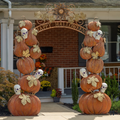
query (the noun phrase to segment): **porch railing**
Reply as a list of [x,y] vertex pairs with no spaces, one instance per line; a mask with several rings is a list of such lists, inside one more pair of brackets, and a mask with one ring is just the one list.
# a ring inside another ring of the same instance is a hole
[[[58,68],[58,87],[62,89],[62,94],[64,94],[64,89],[67,89],[72,87],[73,72],[74,70],[75,74],[75,78],[79,78],[76,80],[81,80],[82,78],[80,74],[79,75],[79,70],[82,68],[87,68],[85,67],[69,67],[67,68]],[[119,87],[120,85],[120,66],[104,66],[103,71],[102,69],[101,73],[98,74],[101,76],[103,72],[105,76],[108,76],[109,75],[112,79],[115,74],[116,78],[117,82],[118,80]],[[89,73],[90,75],[90,72]]]

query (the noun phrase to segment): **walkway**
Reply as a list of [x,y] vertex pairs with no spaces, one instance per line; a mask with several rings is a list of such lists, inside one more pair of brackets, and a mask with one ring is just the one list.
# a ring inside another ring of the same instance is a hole
[[0,120],[120,120],[120,115],[83,115],[78,112],[74,111],[75,110],[70,109],[67,107],[63,105],[61,104],[63,103],[42,103],[41,112],[37,115],[39,116],[28,116],[18,117],[14,116],[8,117],[0,117]]

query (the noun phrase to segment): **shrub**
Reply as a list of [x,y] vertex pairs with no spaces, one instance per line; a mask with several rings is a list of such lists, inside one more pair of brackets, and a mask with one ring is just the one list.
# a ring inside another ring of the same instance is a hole
[[18,77],[20,77],[9,70],[5,71],[7,70],[4,70],[4,68],[0,67],[0,106],[4,106],[8,104],[7,103],[11,97],[15,94],[14,91],[14,85],[17,84],[18,80]]
[[116,112],[114,113],[119,113],[120,115],[120,100],[118,101],[114,101],[112,100],[111,112],[112,111]]
[[77,111],[81,113],[83,112],[81,111],[78,104],[77,104],[72,107],[72,108]]
[[106,91],[105,92],[109,97],[114,99],[115,98],[119,96],[119,90],[118,83],[114,74],[113,80],[111,77],[110,79],[110,76],[105,77],[104,73],[102,73],[102,76],[101,76],[103,80],[105,79],[106,84],[107,82],[108,87]]
[[73,72],[73,76],[72,85],[72,95],[73,105],[77,104],[78,98],[78,84],[75,79],[75,72]]
[[55,89],[57,90],[53,89],[52,92],[51,97],[56,97],[61,98],[62,92],[61,94],[61,89],[59,88]]

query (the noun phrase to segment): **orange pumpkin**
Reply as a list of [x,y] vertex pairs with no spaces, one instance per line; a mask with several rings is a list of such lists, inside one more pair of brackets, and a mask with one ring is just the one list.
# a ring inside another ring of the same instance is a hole
[[92,47],[96,45],[96,42],[94,37],[90,37],[89,35],[85,35],[85,37],[83,41],[84,46]]
[[25,51],[30,48],[25,44],[25,43],[22,37],[21,36],[17,36],[15,39],[15,43],[14,54],[18,57],[22,57],[23,53],[23,51]]
[[[99,92],[94,92],[92,93],[86,93],[81,96],[79,100],[79,107],[82,112],[86,114],[104,114],[108,113],[111,107],[111,100],[107,94]],[[100,96],[98,97],[94,94],[98,93],[103,94],[101,95],[105,97],[103,99],[101,102],[99,98],[101,97]]]
[[20,72],[24,74],[28,74],[32,72],[33,71],[35,67],[34,62],[30,57],[25,57],[27,58],[22,58],[18,59],[16,65],[17,63],[17,68]]
[[[102,79],[99,75],[93,74],[91,75],[90,75],[87,77],[82,79],[80,83],[81,89],[85,92],[90,92],[97,89],[101,88],[102,83]],[[97,77],[97,80],[95,82],[90,80],[95,80]]]
[[34,47],[33,46],[30,50],[30,56],[34,59],[38,59],[41,55],[41,49],[38,53],[38,51],[34,51]]
[[81,48],[80,53],[81,58],[84,59],[89,59],[93,56],[91,56],[92,51],[91,48],[85,47],[83,48]]
[[88,29],[94,31],[96,31],[100,29],[101,25],[102,24],[98,21],[99,22],[95,21],[92,21],[88,23]]
[[41,102],[39,98],[37,96],[33,95],[29,95],[30,97],[30,99],[31,103],[26,102],[28,103],[24,105],[21,103],[21,98],[20,100],[19,95],[15,95],[17,94],[14,95],[9,99],[8,104],[8,108],[11,114],[15,116],[33,116],[37,115],[40,111],[41,107]]
[[[32,76],[34,79],[35,77],[31,75],[26,75],[24,77],[23,75],[20,79],[19,77],[18,83],[21,87],[22,90],[27,92],[34,93],[34,94],[38,92],[40,88],[40,84],[39,80],[36,79],[37,83],[37,84],[36,86],[33,80],[33,85],[29,86],[30,81],[27,79],[29,77],[27,76],[31,77]],[[33,78],[31,78],[31,79],[32,79]]]
[[95,44],[97,45],[93,47],[93,52],[98,52],[100,54],[98,56],[102,57],[103,55],[104,57],[105,51],[104,43],[101,39],[98,43],[99,44]]
[[35,65],[36,68],[40,68],[39,67],[41,63],[40,62],[36,62]]
[[24,20],[19,22],[19,27],[20,29],[25,28],[28,30],[30,30],[32,27],[32,22],[28,20]]
[[86,68],[89,72],[94,73],[100,73],[102,71],[104,64],[103,60],[101,59],[92,59],[92,58],[88,60],[86,64]]
[[32,46],[37,44],[38,42],[38,41],[35,35],[32,33],[33,29],[30,29],[28,33],[28,37],[25,39],[25,43],[29,46]]

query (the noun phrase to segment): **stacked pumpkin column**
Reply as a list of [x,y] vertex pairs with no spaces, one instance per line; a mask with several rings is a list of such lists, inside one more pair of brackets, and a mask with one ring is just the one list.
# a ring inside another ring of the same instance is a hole
[[[37,93],[39,91],[40,87],[40,83],[38,79],[39,78],[34,75],[30,75],[30,73],[34,71],[35,65],[33,59],[36,59],[40,57],[41,53],[41,51],[38,45],[38,41],[36,37],[37,33],[37,31],[36,29],[32,29],[32,24],[29,20],[19,21],[19,26],[21,30],[21,35],[16,36],[15,39],[15,43],[14,54],[19,58],[17,61],[17,69],[24,75],[18,79],[18,84],[14,86],[14,89],[15,93],[10,99],[8,103],[8,108],[12,115],[19,116],[31,116],[36,115],[40,112],[41,106],[41,104],[40,99],[34,94]],[[22,93],[21,91],[22,89]]]
[[[81,84],[81,89],[86,93],[81,96],[79,100],[79,106],[82,112],[86,114],[104,114],[108,113],[111,107],[111,100],[108,95],[104,93],[107,88],[107,84],[106,83],[102,83],[102,78],[97,74],[100,73],[102,71],[104,64],[103,60],[99,58],[101,57],[105,54],[105,50],[104,46],[105,38],[102,38],[102,31],[100,30],[101,24],[99,21],[93,21],[88,24],[88,29],[86,32],[85,37],[83,42],[84,46],[80,51],[80,55],[83,59],[87,60],[86,67],[86,68],[85,70],[84,68],[80,69],[80,73],[83,78],[82,77]],[[88,75],[86,70],[87,69],[91,74]]]

